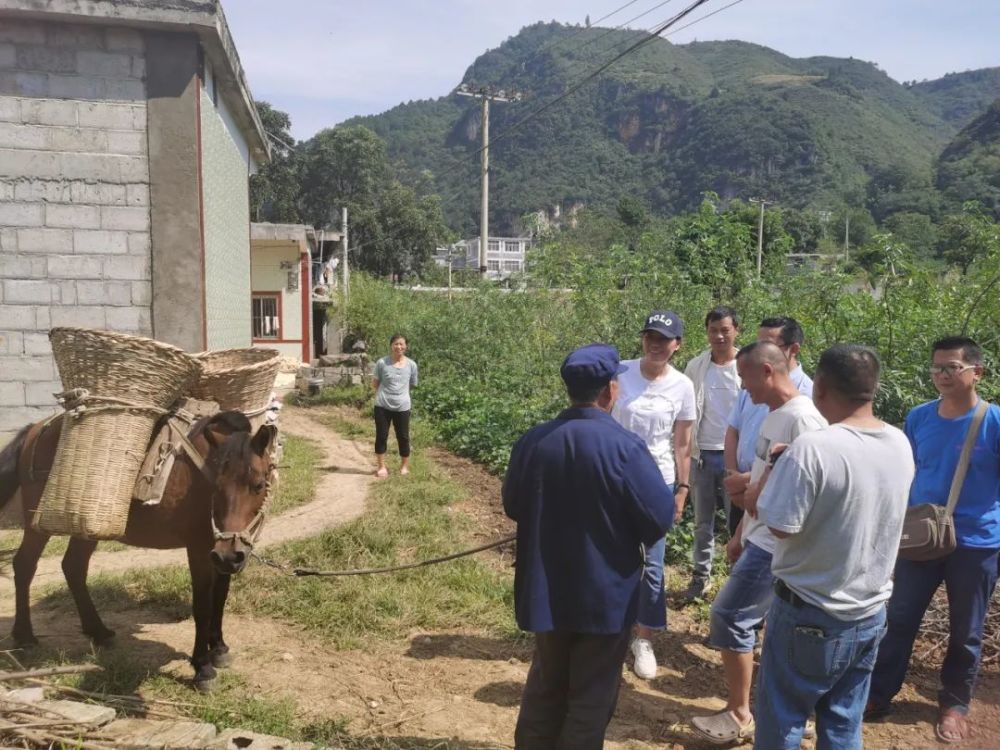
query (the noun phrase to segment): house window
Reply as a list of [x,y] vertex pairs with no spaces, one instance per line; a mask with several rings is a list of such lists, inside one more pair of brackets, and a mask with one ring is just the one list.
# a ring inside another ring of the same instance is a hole
[[279,339],[281,327],[281,298],[279,293],[253,293],[252,298],[252,336],[253,340],[262,339]]
[[503,260],[503,269],[506,271],[521,271],[521,266],[520,261],[514,260]]
[[489,239],[487,245],[487,251],[492,253],[496,253],[500,252],[500,241],[495,239]]
[[500,271],[500,260],[487,259],[487,270],[492,271]]

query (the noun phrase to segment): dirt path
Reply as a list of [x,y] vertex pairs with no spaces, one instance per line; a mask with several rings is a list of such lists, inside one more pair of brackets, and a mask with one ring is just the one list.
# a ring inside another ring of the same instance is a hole
[[[292,540],[313,536],[354,519],[363,514],[372,468],[365,446],[344,438],[314,421],[301,410],[287,408],[282,412],[281,429],[289,434],[313,441],[323,451],[319,469],[321,473],[313,500],[268,520],[256,549],[260,550]],[[186,564],[186,554],[183,549],[171,550],[132,549],[120,551],[102,552],[99,546],[90,563],[90,574],[117,573],[139,569]],[[47,557],[40,560],[33,587],[33,592],[48,583],[64,581],[59,557]],[[0,597],[8,600],[12,595],[12,588],[5,588]]]

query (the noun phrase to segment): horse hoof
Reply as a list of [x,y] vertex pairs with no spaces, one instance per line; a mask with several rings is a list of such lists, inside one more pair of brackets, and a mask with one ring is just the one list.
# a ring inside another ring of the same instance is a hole
[[211,662],[214,667],[219,668],[226,668],[232,665],[233,660],[233,656],[227,648],[225,651],[220,650],[216,650],[211,653]]
[[95,633],[86,633],[90,638],[93,644],[97,647],[108,647],[113,645],[115,640],[116,635],[115,631],[108,629],[103,629],[105,630]]
[[31,648],[39,645],[39,639],[32,634],[23,635],[12,634],[15,646],[19,648]]
[[195,690],[201,693],[208,693],[213,691],[217,685],[217,681],[215,677],[204,679],[195,679],[193,682],[193,686]]

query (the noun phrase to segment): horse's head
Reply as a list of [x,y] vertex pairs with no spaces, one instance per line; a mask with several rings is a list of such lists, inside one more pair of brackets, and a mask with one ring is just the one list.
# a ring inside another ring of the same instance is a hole
[[250,421],[240,412],[223,412],[212,417],[203,427],[202,434],[211,448],[205,462],[214,485],[211,506],[214,545],[210,554],[212,561],[220,574],[235,574],[243,569],[263,521],[264,505],[272,470],[272,445],[278,431],[272,425],[265,425],[252,435]]

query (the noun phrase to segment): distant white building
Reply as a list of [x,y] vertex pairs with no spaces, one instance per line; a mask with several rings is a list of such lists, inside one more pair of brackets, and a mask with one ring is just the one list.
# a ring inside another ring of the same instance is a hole
[[[487,243],[486,262],[488,278],[496,280],[506,279],[513,274],[520,273],[525,270],[526,255],[535,242],[529,237],[489,237]],[[449,247],[438,248],[433,257],[437,266],[448,267],[450,262],[452,269],[477,269],[479,265],[480,238],[474,238],[460,241]]]

